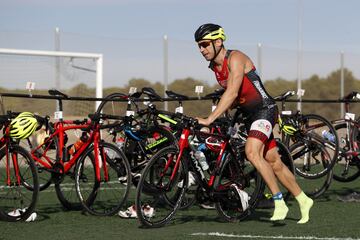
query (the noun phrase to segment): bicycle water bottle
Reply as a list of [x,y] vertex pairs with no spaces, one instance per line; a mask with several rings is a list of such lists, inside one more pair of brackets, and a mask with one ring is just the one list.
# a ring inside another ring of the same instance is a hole
[[116,146],[120,149],[122,150],[125,144],[125,138],[121,136],[122,137],[117,138],[116,141]]
[[207,162],[206,157],[203,151],[204,150],[206,149],[206,145],[204,144],[200,144],[198,147],[198,148],[194,155],[196,159],[197,159],[200,164],[201,168],[205,171],[210,168],[209,167],[209,166]]
[[76,151],[82,147],[82,146],[88,139],[89,138],[86,132],[83,132],[82,135],[79,140],[72,145],[68,151],[70,155],[73,155]]
[[328,139],[326,140],[330,140],[329,141],[334,143],[335,141],[335,136],[333,134],[326,130],[323,130],[322,133],[323,138]]

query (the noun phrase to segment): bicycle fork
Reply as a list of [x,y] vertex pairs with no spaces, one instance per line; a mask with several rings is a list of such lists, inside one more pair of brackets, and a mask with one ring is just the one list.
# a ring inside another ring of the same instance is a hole
[[100,169],[102,168],[104,172],[104,180],[106,183],[109,179],[107,166],[106,161],[107,154],[103,147],[100,148],[99,146],[100,136],[99,138],[99,133],[97,130],[94,134],[94,145],[95,165],[95,173],[97,181],[100,182],[101,180],[101,173]]

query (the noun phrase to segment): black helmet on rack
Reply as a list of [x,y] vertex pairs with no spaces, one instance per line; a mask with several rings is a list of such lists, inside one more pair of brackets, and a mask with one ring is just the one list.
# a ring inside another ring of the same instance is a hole
[[216,24],[208,23],[200,26],[196,31],[194,35],[196,43],[202,40],[215,40],[220,38],[224,41],[226,40],[226,36],[222,27]]

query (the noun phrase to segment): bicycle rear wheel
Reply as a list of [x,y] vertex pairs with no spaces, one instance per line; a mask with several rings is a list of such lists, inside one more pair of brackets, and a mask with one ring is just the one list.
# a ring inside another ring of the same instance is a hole
[[75,175],[75,166],[71,166],[73,167],[66,173],[57,176],[61,178],[61,180],[56,179],[55,186],[56,196],[57,194],[58,199],[63,207],[67,210],[72,210],[76,211],[81,210],[83,209],[82,205],[80,202],[76,192]]
[[[295,176],[297,181],[305,193],[311,197],[316,198],[320,196],[327,190],[330,185],[332,179],[333,173],[332,168],[329,172],[326,168],[328,165],[329,160],[331,157],[326,148],[323,144],[315,141],[310,141],[305,145],[301,142],[297,142],[290,147],[290,150],[294,163],[296,175]],[[326,175],[319,175],[318,172],[323,172],[325,168],[326,170]]]
[[[332,169],[337,161],[339,149],[339,143],[337,134],[335,129],[329,121],[319,115],[313,114],[309,114],[305,115],[302,115],[299,128],[300,132],[290,139],[294,141],[292,144],[298,143],[304,145],[304,149],[308,155],[319,156],[320,152],[327,151],[326,158],[319,158],[313,157],[313,161],[308,161],[305,166],[300,168],[299,166],[295,165],[295,170],[297,174],[303,177],[308,178],[312,178],[317,179],[326,176]],[[322,136],[323,131],[326,131],[333,135],[334,140],[327,139]],[[287,136],[286,142],[290,143],[289,138],[292,136]],[[325,150],[321,150],[322,147]]]
[[[118,147],[112,144],[104,142],[100,142],[99,147],[100,175],[100,181],[97,179],[96,174],[94,150],[94,145],[88,149],[77,163],[75,173],[75,182],[77,194],[84,209],[91,214],[99,216],[111,216],[118,212],[126,200],[128,196],[131,184],[131,176],[130,167],[126,157]],[[105,167],[106,165],[107,173],[105,171]]]
[[188,170],[184,159],[180,160],[177,171],[174,172],[175,163],[179,153],[178,147],[170,146],[161,150],[154,155],[143,171],[137,188],[136,197],[136,210],[139,221],[142,226],[154,228],[163,226],[171,220],[182,203],[183,197],[185,194],[188,182]]
[[[0,150],[0,219],[2,220],[14,222],[15,221],[26,220],[33,212],[37,203],[39,188],[37,170],[30,154],[22,147],[14,145],[15,146],[10,146],[9,152],[7,147]],[[17,168],[19,175],[16,174],[15,166]]]
[[39,130],[27,139],[23,140],[19,142],[20,146],[24,148],[32,154],[38,172],[39,186],[39,190],[42,191],[46,189],[51,185],[52,181],[52,175],[50,171],[45,167],[35,160],[35,156],[43,160],[47,159],[52,165],[57,161],[58,157],[58,150],[57,144],[58,146],[57,138],[55,137],[50,140],[46,143],[44,143],[40,149],[35,150],[45,139],[46,134],[45,130]]
[[[164,148],[168,146],[173,145],[177,143],[177,139],[173,136],[171,132],[163,126],[159,125],[155,126],[150,126],[145,129],[143,129],[140,135],[141,140],[135,140],[128,137],[126,139],[124,152],[129,161],[131,167],[132,175],[134,176],[139,175],[146,165],[149,160],[155,153]],[[136,187],[140,178],[133,178],[133,183]]]
[[[250,163],[243,164],[231,154],[228,154],[217,178],[215,181],[215,185],[216,189],[215,196],[216,201],[215,204],[216,209],[220,217],[224,220],[229,222],[240,221],[249,216],[257,204],[260,196],[264,190],[264,183],[262,179]],[[242,192],[246,192],[245,197],[240,197],[240,195],[232,185],[236,185],[236,188]],[[248,202],[248,206],[244,208],[242,204],[242,201]],[[243,199],[247,196],[248,199]]]
[[352,130],[355,131],[350,134],[353,136],[348,136],[347,127],[347,123],[343,123],[334,126],[336,130],[339,138],[339,154],[337,162],[334,167],[334,173],[333,177],[336,181],[343,182],[350,182],[356,180],[360,175],[360,164],[359,157],[351,156],[346,153],[351,150],[350,148],[350,144],[349,140],[353,142],[357,142],[358,146],[360,146],[360,136],[359,132],[360,130],[356,129]]

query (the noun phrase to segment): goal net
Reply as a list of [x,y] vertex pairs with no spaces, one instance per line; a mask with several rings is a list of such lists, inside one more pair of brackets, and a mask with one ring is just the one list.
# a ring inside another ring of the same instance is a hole
[[[6,49],[0,49],[0,93],[20,93],[24,94],[48,95],[48,89],[56,89],[66,94],[71,97],[102,97],[102,69],[103,60],[101,54],[81,53],[53,51],[40,51],[28,50]],[[53,100],[2,97],[5,109],[15,111],[26,111],[37,112],[41,114],[51,114],[56,110],[57,102]],[[89,101],[63,101],[64,114],[70,116],[81,116],[86,115],[94,111],[98,103]]]

